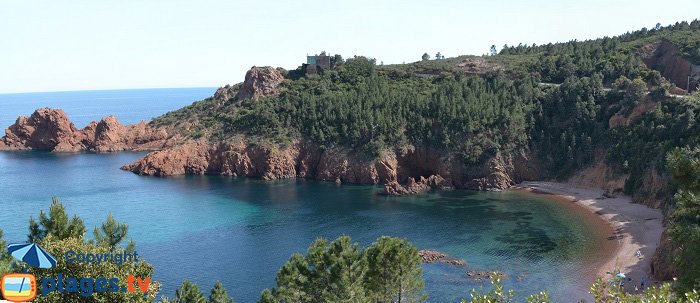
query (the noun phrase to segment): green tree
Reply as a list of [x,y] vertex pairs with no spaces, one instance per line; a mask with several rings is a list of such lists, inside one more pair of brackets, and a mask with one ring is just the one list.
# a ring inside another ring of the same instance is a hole
[[645,82],[640,78],[635,78],[626,89],[625,98],[626,104],[632,105],[643,98],[647,91],[647,87]]
[[126,238],[128,231],[128,225],[124,223],[120,223],[116,221],[110,213],[105,221],[98,230],[96,226],[93,232],[95,240],[98,245],[104,245],[110,248],[117,246]]
[[29,224],[29,229],[28,240],[35,243],[39,242],[46,237],[50,236],[60,240],[70,238],[83,238],[86,230],[83,221],[75,214],[69,219],[64,206],[58,198],[54,195],[48,215],[41,210],[39,216],[39,222],[35,221],[33,217],[30,217]]
[[3,231],[4,230],[0,229],[0,276],[4,275],[10,271],[10,265],[13,259],[12,257],[7,250],[7,245],[4,239],[3,238]]
[[692,148],[677,148],[667,156],[667,166],[672,177],[679,189],[674,197],[676,207],[671,216],[670,235],[672,241],[676,247],[677,254],[674,260],[678,274],[678,282],[676,286],[679,292],[685,292],[700,287],[700,147]]
[[342,236],[331,243],[323,256],[324,262],[328,264],[328,270],[329,274],[328,281],[327,290],[324,296],[328,302],[366,302],[364,286],[365,276],[367,269],[367,263],[357,243],[352,243],[350,237],[346,236]]
[[257,302],[260,303],[277,303],[279,302],[272,293],[269,289],[265,289],[261,294],[261,299]]
[[146,279],[151,283],[145,292],[107,292],[101,293],[95,292],[91,295],[86,297],[79,292],[70,293],[54,291],[48,292],[46,296],[39,296],[33,301],[38,303],[61,302],[96,302],[100,303],[127,302],[145,303],[154,301],[160,287],[159,282],[150,280],[153,274],[153,266],[144,260],[136,260],[133,256],[118,262],[103,262],[98,266],[85,262],[70,262],[64,257],[67,252],[88,252],[98,255],[104,254],[122,255],[125,251],[118,248],[114,249],[88,241],[83,241],[85,229],[81,219],[75,215],[69,220],[64,208],[55,196],[47,216],[42,209],[39,216],[39,223],[30,218],[30,241],[37,243],[52,255],[57,257],[57,265],[48,269],[29,267],[25,268],[39,280],[46,278],[54,279],[60,274],[66,277],[103,277],[108,279],[119,278],[119,288],[128,287],[127,282],[129,276]]
[[430,57],[428,53],[424,53],[421,58],[422,58],[423,61],[427,61],[430,60]]
[[427,299],[427,295],[422,292],[424,285],[424,281],[422,277],[422,270],[420,266],[420,257],[417,250],[408,240],[389,237],[381,237],[367,249],[367,261],[369,265],[367,276],[366,285],[369,291],[369,296],[376,302],[396,302],[400,303],[407,302],[420,302]]
[[[89,252],[95,254],[110,254],[117,255],[125,252],[118,248],[112,250],[104,246],[99,246],[75,237],[60,239],[55,238],[50,234],[38,243],[43,248],[57,259],[57,265],[49,269],[27,267],[28,271],[40,281],[44,278],[55,279],[60,274],[64,277],[72,277],[119,278],[118,288],[128,287],[127,283],[129,275],[144,279],[149,278],[150,284],[145,293],[140,292],[139,287],[135,282],[131,285],[138,291],[134,292],[94,292],[90,297],[84,297],[79,293],[71,293],[54,291],[48,292],[47,296],[39,296],[32,302],[39,303],[72,302],[103,303],[124,302],[149,303],[154,301],[160,287],[159,282],[150,280],[153,275],[153,266],[143,259],[136,262],[133,258],[125,260],[120,264],[115,262],[104,262],[97,266],[93,263],[79,262],[69,262],[63,257],[68,251],[81,252]],[[44,291],[39,287],[39,293]]]
[[217,281],[212,289],[211,289],[209,297],[207,303],[232,303],[234,302],[232,298],[228,296],[227,290],[223,287],[223,284],[219,281]]
[[497,49],[495,45],[492,45],[490,48],[489,54],[492,56],[494,56],[498,54]]
[[180,287],[176,291],[176,302],[181,303],[206,303],[207,301],[204,294],[200,291],[199,286],[185,279]]

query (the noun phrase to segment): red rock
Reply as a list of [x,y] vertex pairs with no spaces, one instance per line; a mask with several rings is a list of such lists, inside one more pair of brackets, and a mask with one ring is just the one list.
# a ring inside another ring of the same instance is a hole
[[177,138],[168,135],[167,131],[162,128],[154,128],[143,122],[132,125],[123,125],[113,116],[105,117],[99,122],[92,122],[83,129],[79,131],[61,109],[42,108],[37,110],[29,117],[22,116],[17,119],[16,123],[7,128],[5,136],[0,139],[0,149],[7,150],[46,150],[56,152],[77,152],[84,151],[107,152],[129,150],[152,150],[174,145]]
[[[268,66],[266,67],[252,67],[246,74],[245,79],[235,97],[236,100],[252,99],[256,99],[261,97],[279,94],[281,85],[284,79],[284,77],[280,71],[272,67]],[[226,91],[222,91],[220,95],[224,98],[226,98]]]

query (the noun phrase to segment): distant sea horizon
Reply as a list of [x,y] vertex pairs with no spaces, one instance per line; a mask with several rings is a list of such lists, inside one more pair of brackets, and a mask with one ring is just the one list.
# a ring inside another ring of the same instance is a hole
[[36,109],[46,107],[64,110],[69,118],[78,128],[82,128],[92,121],[98,121],[105,116],[113,115],[123,124],[131,124],[152,119],[173,110],[178,109],[213,95],[218,87],[195,87],[191,88],[146,88],[68,91],[46,92],[0,93],[0,105],[4,108],[0,113],[0,129],[4,129],[14,123],[19,116],[30,116]]
[[115,88],[93,89],[73,89],[57,90],[35,91],[0,91],[0,95],[30,94],[37,93],[63,93],[80,92],[103,91],[113,91],[136,90],[156,90],[179,89],[196,89],[205,88],[209,89],[214,88],[215,90],[219,86],[193,86],[191,87],[187,86],[184,87],[157,87],[135,88]]

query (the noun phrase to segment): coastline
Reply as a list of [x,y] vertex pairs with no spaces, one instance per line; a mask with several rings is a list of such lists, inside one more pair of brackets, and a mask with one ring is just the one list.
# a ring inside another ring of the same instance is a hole
[[[659,244],[663,227],[663,216],[661,210],[650,208],[644,205],[633,203],[630,197],[626,196],[607,197],[603,196],[604,191],[600,189],[579,187],[565,183],[537,181],[519,183],[514,189],[524,190],[537,194],[548,195],[557,200],[563,199],[596,215],[609,224],[612,229],[612,235],[606,239],[610,241],[616,241],[616,248],[609,259],[599,263],[596,269],[591,271],[590,276],[585,278],[591,282],[597,277],[610,277],[609,272],[616,269],[633,279],[632,284],[639,284],[641,278],[646,279],[646,285],[652,285],[654,281],[650,272],[651,260]],[[634,256],[637,251],[641,252],[641,257]]]

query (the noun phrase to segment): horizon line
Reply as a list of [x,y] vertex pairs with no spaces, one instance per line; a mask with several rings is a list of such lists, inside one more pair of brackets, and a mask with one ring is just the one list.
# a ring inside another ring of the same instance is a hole
[[6,92],[0,91],[0,95],[15,95],[24,94],[47,93],[59,93],[82,92],[107,91],[128,90],[146,90],[169,89],[185,89],[212,88],[216,89],[221,86],[186,86],[184,87],[153,87],[131,88],[115,88],[93,89],[77,89],[59,90],[51,91],[53,90],[45,91],[26,91]]

